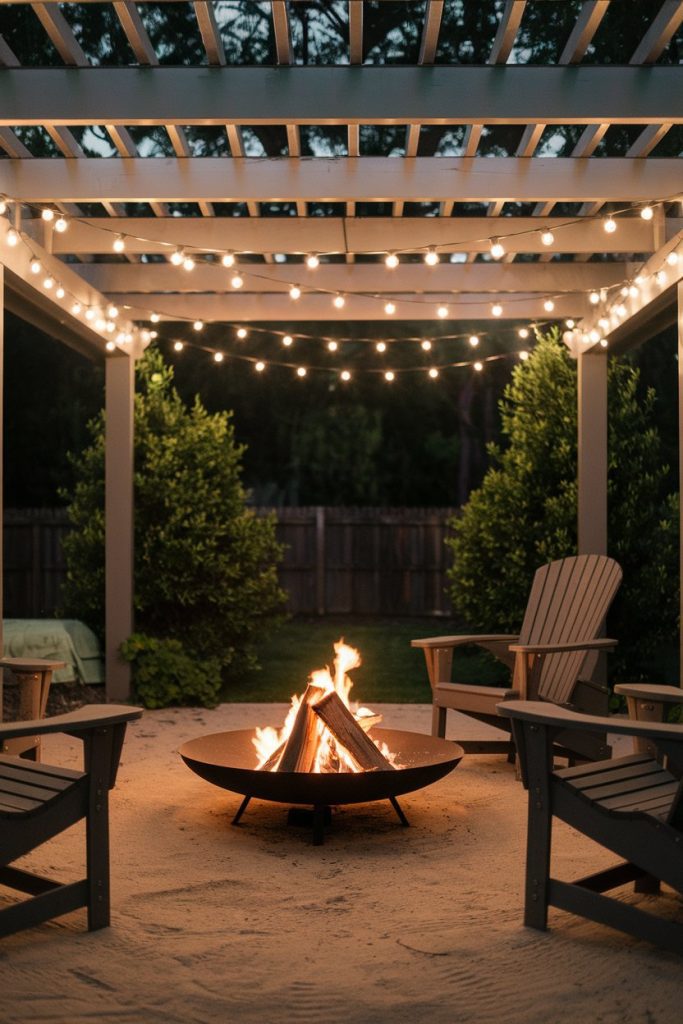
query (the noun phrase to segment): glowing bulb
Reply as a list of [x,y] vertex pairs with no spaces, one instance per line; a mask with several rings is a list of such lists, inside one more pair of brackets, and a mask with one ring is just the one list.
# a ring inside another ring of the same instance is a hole
[[628,296],[629,292],[629,286],[625,285],[621,287],[620,292],[621,296],[625,298],[626,297]]
[[491,312],[494,317],[500,317],[503,312],[503,306],[499,303],[495,303],[491,308]]
[[525,339],[529,337],[529,330],[526,328],[521,328],[517,331],[518,335],[521,339]]
[[149,332],[151,340],[152,339],[154,339],[158,337],[158,332],[156,331],[151,331]]
[[312,253],[307,256],[306,260],[306,264],[308,268],[314,270],[319,266],[320,261],[318,256],[316,253]]
[[345,381],[349,381],[351,378],[351,373],[347,370],[343,370],[340,375],[342,380]]
[[395,269],[399,264],[399,260],[398,256],[394,253],[390,251],[385,258],[385,265],[390,269]]
[[282,344],[286,347],[290,347],[293,343],[293,338],[289,335],[285,335],[282,339]]
[[67,229],[68,223],[65,217],[61,216],[54,222],[54,229],[59,233],[64,233]]
[[555,238],[553,232],[549,230],[542,231],[541,238],[542,244],[546,246],[551,246],[554,242]]
[[617,315],[621,318],[625,317],[627,314],[626,306],[620,303],[616,307],[615,311]]
[[96,330],[103,332],[106,328],[106,321],[102,317],[98,317],[95,321],[94,325]]
[[431,368],[428,372],[429,377],[433,379],[437,378],[439,375],[439,371],[435,368]]
[[565,322],[568,329],[572,330],[575,326],[575,321],[570,318],[565,321]]
[[440,305],[437,309],[437,316],[442,319],[447,317],[449,312],[448,307],[444,305]]
[[665,270],[659,270],[655,276],[656,283],[662,287],[667,281],[667,276]]
[[176,266],[180,266],[184,261],[185,255],[182,249],[177,249],[171,254],[170,259],[171,263]]
[[0,216],[4,215],[6,213],[7,209],[7,203],[4,199],[0,198]]
[[491,243],[490,248],[490,254],[492,258],[497,260],[501,258],[505,254],[505,250],[499,238],[494,238]]
[[654,212],[652,206],[646,205],[641,209],[640,214],[642,219],[649,221],[653,219]]
[[543,305],[546,312],[552,312],[555,307],[554,301],[549,298],[545,300]]
[[427,340],[423,340],[421,343],[421,348],[425,351],[430,351],[432,347],[431,341]]
[[601,317],[598,321],[598,325],[605,331],[609,329],[610,324],[609,319],[605,317]]
[[53,221],[55,215],[53,210],[49,208],[46,208],[42,210],[41,216],[43,221],[48,222]]
[[338,343],[334,340],[330,340],[327,345],[327,347],[330,352],[334,352],[337,351],[338,347]]
[[186,256],[183,262],[183,268],[188,272],[192,271],[195,267],[195,263],[194,259],[190,256]]
[[523,350],[519,352],[519,359],[522,361],[527,361],[529,358],[529,352],[525,350]]
[[236,335],[241,340],[245,340],[248,334],[246,328],[242,327],[237,330]]
[[392,382],[395,378],[395,374],[391,371],[387,371],[384,375],[384,379],[388,382]]
[[184,348],[184,344],[182,341],[178,340],[174,343],[174,350],[177,352],[181,352]]
[[474,371],[481,372],[483,369],[483,363],[478,361],[473,364]]
[[589,301],[591,304],[596,305],[600,302],[600,296],[598,292],[592,291],[589,296]]
[[113,340],[108,340],[106,343],[105,347],[107,351],[114,351],[116,348],[116,342]]
[[60,299],[64,298],[65,295],[65,291],[63,287],[59,286],[56,290],[55,294],[56,298]]
[[333,300],[333,304],[335,308],[339,309],[343,308],[345,304],[345,298],[341,294],[335,296]]
[[265,369],[265,364],[263,361],[259,361],[255,363],[255,370],[260,373],[264,371]]
[[601,347],[606,348],[608,347],[608,343],[607,339],[601,339],[600,342]]
[[635,284],[631,284],[633,285],[629,286],[628,293],[630,297],[635,298],[639,293],[639,288]]
[[241,288],[244,283],[243,279],[240,274],[235,274],[231,279],[231,284],[232,288],[237,289]]
[[424,257],[424,261],[427,265],[432,266],[436,266],[439,262],[439,256],[434,248],[430,248],[427,252]]
[[107,314],[109,318],[114,319],[119,316],[119,310],[115,305],[111,304],[107,309]]
[[143,329],[140,333],[140,338],[143,344],[148,344],[151,340],[151,336],[149,331]]
[[203,321],[199,320],[195,320],[193,324],[193,329],[197,332],[199,332],[203,330],[204,325]]
[[676,251],[671,251],[666,258],[666,263],[670,266],[676,266],[679,261],[679,257]]
[[472,348],[476,348],[479,344],[480,338],[476,335],[471,335],[469,338],[469,343]]
[[588,335],[590,342],[597,343],[600,339],[600,333],[596,330],[598,329],[592,328]]
[[86,309],[86,310],[84,315],[86,320],[91,321],[95,319],[95,313],[93,309],[90,308]]
[[604,220],[603,225],[605,231],[610,234],[615,232],[617,228],[617,223],[611,215]]
[[230,268],[234,266],[235,262],[235,257],[232,252],[228,252],[222,255],[221,260],[222,265],[226,268]]
[[396,305],[390,301],[385,304],[384,309],[385,313],[389,315],[395,314],[396,309]]
[[125,240],[122,235],[118,235],[114,240],[112,246],[114,252],[118,253],[122,253],[125,249]]
[[158,313],[154,312],[150,315],[150,321],[153,323],[158,323],[160,320],[160,316]]
[[297,300],[301,297],[301,289],[296,285],[292,285],[289,290],[290,299]]
[[78,302],[74,302],[71,307],[71,311],[73,315],[77,315],[81,312],[82,308],[81,304]]
[[31,273],[35,274],[39,274],[41,270],[41,262],[37,259],[32,259],[30,263],[30,267]]
[[16,230],[10,227],[6,235],[6,242],[8,246],[13,247],[17,245],[19,240],[19,236]]
[[382,341],[378,341],[375,347],[377,352],[380,353],[384,353],[386,350],[386,343]]
[[222,363],[224,359],[224,355],[222,352],[218,351],[219,352],[215,352],[213,358],[216,363]]
[[105,324],[105,328],[108,333],[113,333],[116,327],[115,323],[111,320],[107,320]]
[[306,376],[307,372],[306,368],[302,366],[298,367],[296,372],[297,372],[298,377],[302,378]]
[[50,275],[43,280],[43,287],[47,290],[51,290],[54,286],[54,280]]

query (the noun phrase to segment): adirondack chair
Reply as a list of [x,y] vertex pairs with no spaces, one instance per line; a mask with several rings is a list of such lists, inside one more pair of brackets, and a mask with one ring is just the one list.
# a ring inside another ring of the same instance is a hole
[[[529,792],[527,851],[524,924],[543,931],[547,928],[548,906],[554,906],[626,932],[683,955],[683,925],[603,894],[634,880],[637,891],[655,893],[663,881],[683,896],[683,725],[588,716],[549,704],[527,701],[506,701],[499,706],[499,713],[511,721],[519,753],[523,781]],[[572,882],[558,880],[550,874],[552,824],[555,816],[624,859],[620,864]],[[633,737],[653,746],[656,756],[646,751],[558,770],[553,767],[553,745],[556,734],[568,728],[574,731],[604,730]],[[683,702],[683,691],[679,691],[678,700]]]
[[[497,714],[496,707],[502,700],[515,698],[544,700],[559,704],[573,703],[578,709],[592,712],[607,711],[607,689],[591,681],[599,651],[613,648],[616,641],[598,637],[608,610],[621,582],[622,572],[618,564],[606,556],[580,555],[555,561],[539,568],[535,573],[521,630],[518,635],[479,635],[447,636],[412,640],[411,646],[423,649],[433,696],[432,735],[445,737],[447,710],[455,710],[499,728],[505,723]],[[490,651],[513,671],[511,688],[451,683],[453,649],[467,644],[475,644]],[[591,737],[565,735],[561,738],[568,750],[581,756],[608,756],[607,741],[597,742]],[[458,738],[457,742],[469,753],[512,752],[511,741],[492,740],[476,741]]]
[[[140,709],[123,706],[90,705],[64,715],[15,723],[0,723],[0,744],[22,737],[62,732],[78,737],[84,743],[84,772],[33,762],[16,756],[0,755],[0,883],[33,897],[0,909],[0,938],[85,905],[88,913],[88,929],[93,930],[108,926],[110,919],[108,813],[108,792],[114,785],[127,722],[141,716]],[[11,865],[17,859],[82,819],[86,820],[86,878],[70,883],[60,883]]]

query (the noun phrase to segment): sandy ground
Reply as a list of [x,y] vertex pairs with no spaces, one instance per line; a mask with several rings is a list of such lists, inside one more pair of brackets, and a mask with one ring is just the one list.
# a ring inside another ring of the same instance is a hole
[[[312,847],[308,830],[286,826],[283,806],[253,802],[238,829],[229,824],[240,798],[210,785],[186,769],[175,751],[184,740],[213,731],[281,723],[283,707],[275,705],[224,705],[212,712],[190,709],[149,712],[129,729],[111,810],[113,910],[112,928],[87,934],[84,910],[0,941],[0,1024],[119,1022],[123,1024],[199,1024],[237,1022],[265,1024],[372,1024],[376,1022],[503,1022],[667,1024],[680,1018],[683,960],[601,926],[552,910],[550,932],[527,931],[521,922],[526,797],[512,769],[501,756],[467,757],[451,775],[423,791],[401,798],[413,827],[401,829],[388,803],[349,807],[336,813],[324,847]],[[555,873],[566,878],[607,865],[613,857],[560,825],[554,852]],[[27,865],[65,878],[81,876],[83,832],[76,828],[25,859]],[[382,709],[386,726],[428,732],[429,708],[385,705]],[[44,760],[76,764],[77,747],[67,738],[50,739]],[[676,897],[634,897],[624,891],[624,898],[673,904]]]

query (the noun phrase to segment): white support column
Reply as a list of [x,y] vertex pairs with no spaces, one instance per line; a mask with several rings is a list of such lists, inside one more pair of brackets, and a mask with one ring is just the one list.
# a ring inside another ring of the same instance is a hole
[[105,617],[106,695],[108,700],[127,700],[130,695],[130,666],[119,657],[119,646],[133,632],[133,418],[134,396],[134,359],[130,354],[118,353],[107,358],[106,375],[105,494]]
[[578,553],[583,554],[607,554],[607,352],[580,354],[578,360]]
[[[679,491],[681,481],[683,481],[683,281],[679,281],[677,288],[678,354],[678,394],[679,416]],[[683,505],[681,505],[680,523],[679,558],[679,579],[683,581]],[[683,614],[680,621],[679,647],[680,655],[680,685],[683,686]],[[683,612],[683,582],[680,589],[680,607]]]
[[[3,458],[4,448],[3,424],[4,366],[4,266],[0,262],[0,511],[0,521],[4,530]],[[3,652],[3,616],[4,612],[3,601],[4,566],[3,559],[4,543],[0,543],[0,657]],[[3,699],[3,673],[0,669],[0,720],[2,719]]]

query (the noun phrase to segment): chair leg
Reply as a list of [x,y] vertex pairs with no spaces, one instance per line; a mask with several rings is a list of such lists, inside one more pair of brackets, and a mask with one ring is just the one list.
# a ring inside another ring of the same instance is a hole
[[524,732],[529,761],[528,780],[529,786],[525,904],[524,924],[542,931],[547,929],[552,829],[552,810],[548,777],[552,754],[545,732],[540,734],[536,726],[532,735],[525,726]]
[[108,797],[112,739],[111,730],[104,730],[91,743],[88,760],[91,779],[88,814],[86,824],[86,844],[88,901],[87,906],[89,931],[109,926],[110,922],[109,824]]
[[447,709],[445,708],[434,705],[432,712],[432,735],[441,738],[445,738],[446,728],[446,719]]

